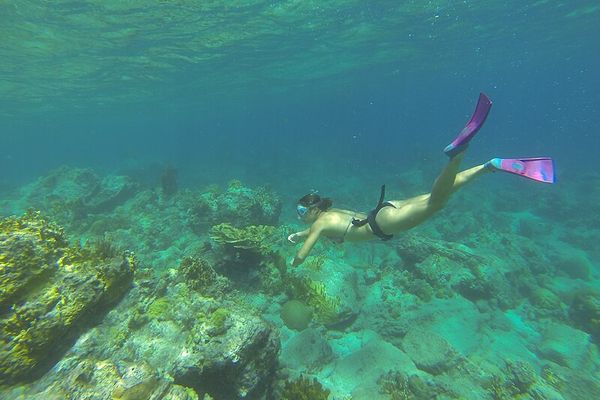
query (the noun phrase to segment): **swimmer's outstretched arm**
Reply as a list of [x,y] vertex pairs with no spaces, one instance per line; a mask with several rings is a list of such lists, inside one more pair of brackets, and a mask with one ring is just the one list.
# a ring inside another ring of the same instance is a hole
[[310,228],[306,229],[306,230],[290,234],[287,239],[292,243],[296,244],[300,241],[304,240],[309,234],[310,230]]
[[320,224],[314,223],[308,231],[308,235],[303,245],[294,258],[292,262],[292,266],[296,267],[302,263],[308,255],[319,238],[322,229],[320,226]]

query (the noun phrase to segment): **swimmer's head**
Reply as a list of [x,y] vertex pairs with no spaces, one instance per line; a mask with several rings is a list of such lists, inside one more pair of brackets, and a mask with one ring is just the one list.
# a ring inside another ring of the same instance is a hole
[[328,198],[321,198],[318,194],[314,193],[309,193],[298,200],[296,210],[299,218],[307,222],[313,222],[319,214],[320,212],[328,210],[332,205],[332,200]]

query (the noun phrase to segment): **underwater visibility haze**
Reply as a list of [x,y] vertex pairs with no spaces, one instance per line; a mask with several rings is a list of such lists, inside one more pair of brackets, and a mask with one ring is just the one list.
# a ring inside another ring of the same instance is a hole
[[[596,169],[599,150],[600,58],[598,50],[600,3],[592,1],[476,1],[238,0],[0,1],[0,399],[370,399],[600,399],[600,175]],[[494,158],[553,157],[557,183],[550,185],[503,173],[486,174],[453,195],[443,209],[414,229],[396,234],[392,240],[340,244],[322,237],[300,265],[291,265],[303,246],[286,238],[309,227],[296,214],[297,199],[311,192],[333,200],[333,207],[365,213],[376,206],[381,184],[386,184],[386,200],[407,199],[427,192],[448,160],[443,151],[469,119],[482,92],[494,103],[485,125],[470,144],[461,168],[469,168]]]

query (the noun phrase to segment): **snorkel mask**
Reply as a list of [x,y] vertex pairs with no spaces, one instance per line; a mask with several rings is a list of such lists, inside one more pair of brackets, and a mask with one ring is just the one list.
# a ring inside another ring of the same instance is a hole
[[317,195],[317,191],[313,190],[312,189],[311,193],[303,197],[297,204],[296,210],[298,215],[298,218],[302,220],[306,217],[308,213],[311,209],[319,206],[321,202],[321,198]]
[[305,217],[309,210],[309,207],[304,206],[300,204],[298,204],[296,210],[299,218],[301,219]]

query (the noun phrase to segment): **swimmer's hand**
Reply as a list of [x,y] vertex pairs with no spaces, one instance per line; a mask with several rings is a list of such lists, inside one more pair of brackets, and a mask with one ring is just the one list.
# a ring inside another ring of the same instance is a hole
[[291,260],[290,264],[292,267],[296,267],[301,264],[304,260],[305,259],[298,257],[297,255]]
[[288,236],[288,241],[294,244],[296,244],[306,239],[310,231],[309,229],[306,230],[294,233]]

